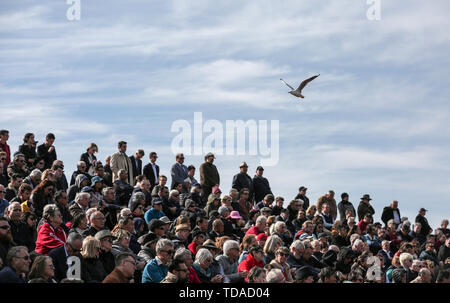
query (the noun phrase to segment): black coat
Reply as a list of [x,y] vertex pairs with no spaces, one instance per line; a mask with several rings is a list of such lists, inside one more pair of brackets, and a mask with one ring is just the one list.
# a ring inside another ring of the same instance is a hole
[[137,166],[136,163],[136,159],[134,156],[134,155],[129,157],[131,161],[133,172],[133,176],[137,177],[137,176],[142,174],[142,160],[138,159],[137,160]]
[[415,223],[420,223],[421,225],[421,229],[420,234],[425,237],[427,236],[432,229],[429,224],[427,219],[419,214],[420,215],[417,215],[415,219]]
[[51,167],[53,163],[57,158],[56,149],[49,153],[48,150],[51,147],[47,147],[44,143],[37,147],[37,158],[39,159],[43,159],[45,163],[44,169],[51,168]]
[[156,174],[156,178],[157,176],[156,180],[155,177],[151,163],[146,164],[143,169],[143,174],[146,176],[149,181],[151,186],[151,191],[155,185],[158,184],[159,172],[159,166],[155,164]]
[[67,273],[68,267],[67,262],[67,258],[64,245],[62,245],[58,247],[51,250],[48,255],[52,258],[54,266],[55,266],[54,273],[55,273],[54,277],[58,282],[67,277]]
[[108,275],[114,270],[115,266],[115,258],[111,251],[108,252],[104,252],[103,249],[100,253],[99,258],[107,275]]
[[[384,208],[382,214],[381,219],[386,226],[389,220],[394,219],[394,209],[389,206],[388,206]],[[396,210],[398,213],[399,218],[401,218],[400,211],[398,208]]]
[[[85,162],[86,166],[86,171],[87,173],[92,165],[89,161],[89,156],[88,152],[84,153],[80,156],[80,161],[81,161]],[[92,153],[92,158],[93,160],[97,160],[96,156],[93,154]]]
[[248,200],[253,202],[254,192],[254,187],[252,178],[247,174],[242,173],[240,172],[233,177],[232,185],[232,189],[233,188],[239,191],[244,188],[248,188],[249,190],[249,196]]
[[260,178],[255,175],[253,179],[253,185],[254,189],[255,201],[256,202],[262,201],[267,194],[273,194],[270,187],[269,183],[267,179],[263,177]]
[[11,228],[11,233],[13,237],[13,241],[15,242],[17,246],[25,246],[27,247],[29,251],[33,251],[35,248],[35,240],[33,231],[25,222],[21,221],[17,223],[14,222],[10,220],[8,220],[9,224]]
[[107,275],[102,263],[99,259],[93,258],[81,258],[81,278],[84,282],[85,283],[100,283],[104,280]]
[[309,199],[308,197],[303,195],[299,193],[295,198],[296,199],[300,199],[304,201],[302,208],[306,211],[310,204]]

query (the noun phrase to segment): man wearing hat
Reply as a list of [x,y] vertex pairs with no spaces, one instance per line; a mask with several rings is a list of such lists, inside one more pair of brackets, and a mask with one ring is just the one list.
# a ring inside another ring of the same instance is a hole
[[91,198],[91,203],[96,206],[100,204],[100,203],[103,198],[102,193],[102,189],[103,189],[105,185],[104,184],[103,179],[97,176],[94,176],[91,180],[91,186],[93,193],[92,191]]
[[180,247],[184,247],[185,249],[188,245],[187,240],[190,233],[191,229],[189,224],[180,224],[175,227],[175,235],[176,239],[173,241],[175,245],[175,250],[179,248]]
[[150,232],[138,238],[138,241],[141,245],[141,249],[138,254],[138,257],[140,257],[144,259],[147,264],[148,262],[156,257],[156,244],[160,238],[158,235],[152,232]]
[[255,202],[259,202],[263,200],[265,196],[272,193],[269,183],[270,182],[266,179],[268,178],[263,177],[264,168],[262,166],[258,166],[256,170],[256,173],[252,181],[253,181],[254,190],[255,198]]
[[306,195],[307,188],[303,186],[302,185],[299,189],[299,192],[295,198],[295,200],[300,199],[304,202],[302,206],[305,211],[308,209],[309,205],[310,204],[309,199]]
[[375,213],[375,212],[374,208],[370,205],[370,201],[371,199],[369,194],[365,194],[361,199],[360,203],[357,210],[358,215],[358,219],[359,221],[363,220],[365,215],[368,214],[372,215],[372,217]]
[[99,255],[99,259],[101,262],[108,276],[114,269],[115,267],[115,260],[114,256],[111,251],[113,241],[117,238],[108,230],[100,230],[95,234],[95,238],[100,241],[100,248],[101,250]]
[[202,187],[202,196],[203,204],[206,206],[208,198],[212,191],[212,188],[217,185],[220,185],[220,177],[216,166],[213,164],[215,157],[213,153],[209,153],[205,155],[205,162],[201,164],[199,169],[200,171],[200,183]]
[[422,208],[419,210],[419,214],[418,214],[415,219],[415,223],[420,223],[421,225],[421,230],[420,234],[424,237],[428,236],[432,231],[432,229],[428,222],[428,221],[425,217],[427,210],[428,209]]
[[232,188],[234,188],[239,191],[244,188],[247,188],[249,191],[249,195],[248,200],[253,203],[254,197],[254,187],[252,178],[247,174],[248,168],[248,166],[246,162],[241,162],[240,167],[240,171],[238,174],[234,175],[232,183]]
[[162,207],[163,201],[158,197],[154,197],[152,200],[152,208],[151,208],[145,212],[144,217],[145,220],[147,224],[153,219],[159,219],[164,216],[166,216],[162,210],[163,205]]

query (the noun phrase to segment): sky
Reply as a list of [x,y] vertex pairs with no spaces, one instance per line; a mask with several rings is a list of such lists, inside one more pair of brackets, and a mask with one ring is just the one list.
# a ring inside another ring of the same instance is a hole
[[[450,195],[450,137],[448,97],[450,93],[450,36],[449,1],[380,1],[380,20],[368,20],[367,11],[373,6],[365,0],[295,0],[197,1],[175,0],[160,1],[138,0],[118,1],[80,0],[80,20],[69,20],[66,13],[74,4],[63,0],[43,0],[39,1],[3,0],[0,4],[0,90],[1,128],[10,130],[9,144],[13,152],[17,150],[26,132],[33,132],[41,144],[49,131],[56,135],[55,147],[59,158],[65,162],[65,174],[69,179],[80,156],[92,141],[98,145],[100,161],[116,151],[118,140],[127,141],[129,156],[141,147],[146,152],[144,166],[151,151],[157,151],[162,174],[169,175],[176,156],[170,145],[179,132],[172,131],[175,121],[185,120],[194,130],[194,112],[201,113],[204,127],[203,138],[208,137],[207,120],[225,126],[227,121],[276,121],[279,125],[278,137],[269,146],[279,145],[278,162],[264,167],[274,195],[285,197],[285,206],[298,192],[299,186],[307,186],[310,201],[314,201],[331,189],[336,192],[338,203],[342,192],[348,192],[356,208],[363,194],[370,194],[375,211],[375,221],[379,221],[383,207],[398,199],[401,214],[413,221],[420,207],[428,208],[427,218],[435,229],[443,218],[450,219],[450,209],[446,200]],[[242,160],[248,162],[251,177],[264,156],[260,148],[255,156],[247,150],[244,154],[216,154],[215,164],[220,172],[222,192],[227,192]],[[282,78],[295,87],[304,79],[317,74],[321,75],[304,89],[305,99],[298,99],[287,93],[289,89],[278,79]],[[186,155],[185,164],[192,164],[198,168],[209,150],[205,149],[199,154]],[[228,133],[223,130],[223,144]],[[195,149],[193,139],[188,145]]]

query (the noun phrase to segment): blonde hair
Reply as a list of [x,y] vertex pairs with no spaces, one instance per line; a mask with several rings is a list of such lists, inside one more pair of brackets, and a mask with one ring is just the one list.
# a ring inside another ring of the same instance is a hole
[[100,241],[94,237],[93,236],[89,236],[84,239],[82,244],[81,255],[85,258],[95,258],[97,257],[96,250],[97,248],[100,249]]
[[272,235],[267,238],[267,239],[264,246],[264,252],[265,254],[270,253],[275,253],[275,252],[278,247],[277,246],[282,243],[282,239],[278,236],[276,235]]

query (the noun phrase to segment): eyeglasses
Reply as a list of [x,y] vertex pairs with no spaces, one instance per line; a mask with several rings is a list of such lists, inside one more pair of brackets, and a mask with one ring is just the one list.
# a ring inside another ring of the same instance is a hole
[[74,247],[69,243],[67,243],[70,248],[72,251],[72,252],[77,253],[77,252],[81,252],[81,249],[74,249]]
[[100,220],[104,221],[107,220],[103,217],[98,217],[100,218],[94,218],[94,220]]
[[136,262],[133,260],[134,261],[131,260],[127,260],[127,259],[123,261],[131,263],[135,268],[137,266]]
[[168,254],[173,254],[174,252],[174,250],[161,250],[167,253]]
[[2,225],[4,226],[0,226],[0,229],[9,230],[10,228],[10,226],[8,225]]

